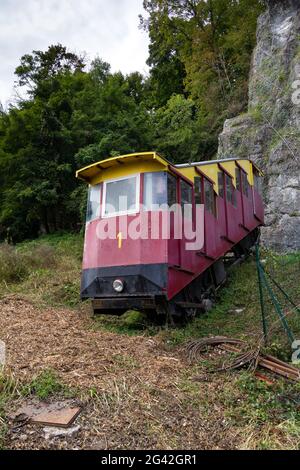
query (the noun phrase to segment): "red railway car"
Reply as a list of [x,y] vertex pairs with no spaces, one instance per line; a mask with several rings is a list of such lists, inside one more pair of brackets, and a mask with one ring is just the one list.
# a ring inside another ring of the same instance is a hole
[[162,314],[194,316],[199,309],[207,308],[216,289],[226,278],[226,259],[236,260],[245,255],[255,243],[261,226],[264,222],[264,211],[261,190],[261,170],[250,160],[232,159],[174,165],[154,152],[148,152],[114,157],[91,165],[78,171],[76,176],[89,184],[88,204],[81,285],[81,299],[92,299],[93,308],[96,313],[122,314],[129,309],[135,308]]

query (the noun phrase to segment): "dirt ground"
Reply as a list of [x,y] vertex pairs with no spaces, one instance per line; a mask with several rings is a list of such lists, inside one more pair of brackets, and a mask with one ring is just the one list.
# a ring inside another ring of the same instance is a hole
[[197,383],[192,379],[201,372],[201,367],[190,366],[181,353],[179,348],[175,350],[167,347],[166,343],[157,337],[119,335],[94,328],[92,320],[82,312],[69,309],[40,309],[23,299],[13,296],[0,300],[1,325],[0,338],[7,343],[7,371],[20,383],[28,383],[41,372],[48,369],[54,370],[62,383],[77,393],[68,402],[83,405],[83,411],[74,424],[80,428],[71,436],[46,439],[43,427],[27,424],[18,426],[8,418],[18,407],[33,400],[22,396],[7,405],[8,431],[4,447],[12,449],[161,449],[224,449],[251,448],[251,437],[246,426],[233,422],[224,410],[224,386],[234,379],[230,376],[204,377],[202,382]]

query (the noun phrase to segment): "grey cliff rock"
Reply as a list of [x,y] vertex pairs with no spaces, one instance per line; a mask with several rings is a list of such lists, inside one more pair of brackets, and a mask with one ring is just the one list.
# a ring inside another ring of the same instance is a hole
[[[219,159],[235,156],[252,159],[265,171],[265,178],[266,227],[262,228],[262,240],[264,245],[279,252],[284,252],[300,250],[300,0],[268,0],[266,12],[258,19],[257,44],[253,55],[249,86],[249,106],[246,114],[225,122],[223,131],[219,139]],[[299,104],[294,100],[298,97]]]

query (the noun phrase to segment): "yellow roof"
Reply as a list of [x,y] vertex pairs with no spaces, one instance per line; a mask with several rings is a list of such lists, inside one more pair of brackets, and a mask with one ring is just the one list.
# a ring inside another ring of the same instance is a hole
[[97,162],[77,171],[76,173],[76,177],[85,181],[91,182],[95,176],[105,171],[114,167],[119,167],[126,163],[136,163],[140,158],[142,162],[149,161],[154,161],[159,164],[163,167],[167,167],[171,164],[167,160],[161,157],[155,152],[145,152],[143,153],[136,153],[114,157],[104,160]]
[[235,164],[237,163],[244,168],[248,176],[249,183],[253,186],[253,175],[252,166],[258,170],[261,175],[264,175],[251,160],[247,159],[230,158],[222,160],[215,160],[173,165],[169,161],[153,151],[151,152],[145,152],[135,153],[119,156],[109,158],[90,165],[76,172],[76,177],[90,184],[96,184],[109,178],[117,178],[128,174],[137,172],[136,164],[138,164],[138,172],[157,171],[167,170],[180,173],[184,177],[193,182],[197,168],[209,177],[214,183],[214,189],[218,193],[218,179],[219,163],[232,175],[235,186]]

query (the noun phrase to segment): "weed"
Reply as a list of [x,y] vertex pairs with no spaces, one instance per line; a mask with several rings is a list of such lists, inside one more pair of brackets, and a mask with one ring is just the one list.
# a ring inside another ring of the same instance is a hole
[[50,299],[49,297],[49,293],[46,293],[45,300],[49,299],[49,304],[53,300],[55,300],[55,303],[60,303],[68,306],[73,307],[77,306],[80,302],[79,292],[80,290],[80,282],[79,278],[71,282],[66,282],[51,291],[50,292]]
[[50,369],[47,369],[37,376],[28,384],[24,386],[21,393],[25,396],[36,395],[39,399],[44,400],[49,398],[52,396],[60,394],[65,394],[67,391],[66,387],[60,382],[55,372]]
[[239,402],[239,407],[236,406],[236,397],[229,407],[231,410],[231,417],[239,421],[252,422],[256,425],[271,422],[275,425],[287,420],[292,419],[300,425],[300,416],[299,407],[295,406],[295,395],[299,394],[295,390],[295,385],[282,381],[277,381],[271,388],[268,384],[257,380],[250,372],[244,372],[239,374],[235,384],[240,393]]
[[114,379],[110,384],[109,390],[102,390],[90,389],[90,396],[95,400],[95,404],[97,407],[99,406],[107,413],[117,414],[122,407],[129,403],[133,399],[130,388],[127,383],[125,378],[120,380]]

